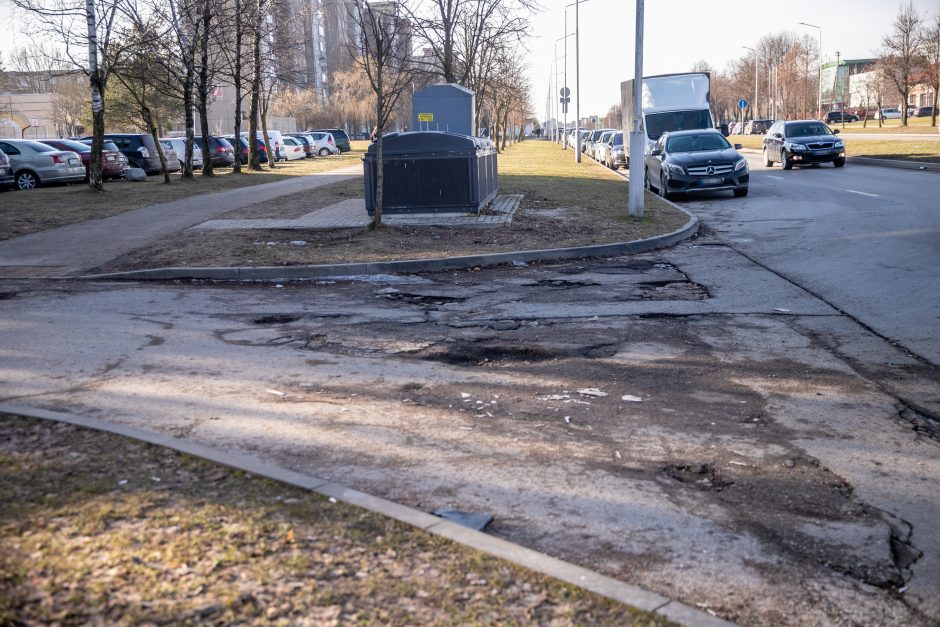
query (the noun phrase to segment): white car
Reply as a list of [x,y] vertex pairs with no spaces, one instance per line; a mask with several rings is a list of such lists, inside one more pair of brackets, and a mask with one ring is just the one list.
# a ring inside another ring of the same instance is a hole
[[615,131],[611,130],[603,133],[593,145],[594,153],[593,158],[600,163],[604,163],[606,159],[607,142]]
[[316,154],[321,157],[337,154],[340,152],[331,133],[325,132],[312,132],[308,134],[315,140],[316,150]]
[[[181,164],[185,158],[185,137],[177,138],[160,138],[160,142],[165,151],[173,151]],[[194,169],[203,167],[203,158],[201,149],[194,143],[193,148],[192,166]]]
[[901,113],[899,109],[893,108],[885,108],[875,112],[874,119],[901,119]]
[[284,142],[282,148],[288,161],[295,160],[304,159],[306,155],[302,142],[296,138],[290,137],[284,137],[283,142]]

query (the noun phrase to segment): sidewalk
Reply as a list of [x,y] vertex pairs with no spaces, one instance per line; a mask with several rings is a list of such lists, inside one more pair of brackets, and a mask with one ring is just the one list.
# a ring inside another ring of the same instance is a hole
[[323,173],[312,174],[289,180],[263,184],[216,193],[196,196],[176,201],[141,208],[103,219],[87,221],[0,242],[0,278],[56,278],[74,276],[167,235],[190,227],[235,209],[327,185],[361,174],[361,165]]

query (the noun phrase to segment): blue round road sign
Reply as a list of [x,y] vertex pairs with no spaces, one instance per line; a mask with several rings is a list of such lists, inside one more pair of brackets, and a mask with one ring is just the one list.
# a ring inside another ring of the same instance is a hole
[[738,105],[739,109],[744,109],[746,108],[748,104],[746,99],[741,99],[738,101]]

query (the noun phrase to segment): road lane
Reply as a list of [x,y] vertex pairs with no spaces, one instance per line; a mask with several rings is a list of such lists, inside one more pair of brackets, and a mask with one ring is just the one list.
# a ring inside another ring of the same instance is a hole
[[940,173],[848,165],[840,170],[828,165],[784,171],[778,166],[764,167],[760,155],[747,155],[752,172],[750,196],[736,200],[725,194],[678,200],[681,205],[699,215],[707,227],[728,238],[737,249],[813,292],[874,330],[934,364],[940,364],[940,285],[936,273],[940,259]]

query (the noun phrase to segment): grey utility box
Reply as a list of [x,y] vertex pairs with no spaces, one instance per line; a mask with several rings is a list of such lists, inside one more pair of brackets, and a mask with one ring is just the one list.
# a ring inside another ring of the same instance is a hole
[[[422,132],[394,133],[383,137],[383,213],[460,213],[477,212],[495,197],[498,190],[497,167],[497,152],[489,140],[450,133],[430,131]],[[372,143],[363,158],[366,208],[370,216],[374,215],[377,170],[376,157],[377,143]]]
[[475,121],[475,96],[472,90],[457,84],[436,84],[425,88],[413,94],[412,111],[412,129],[416,131],[441,131],[465,135],[476,136]]

